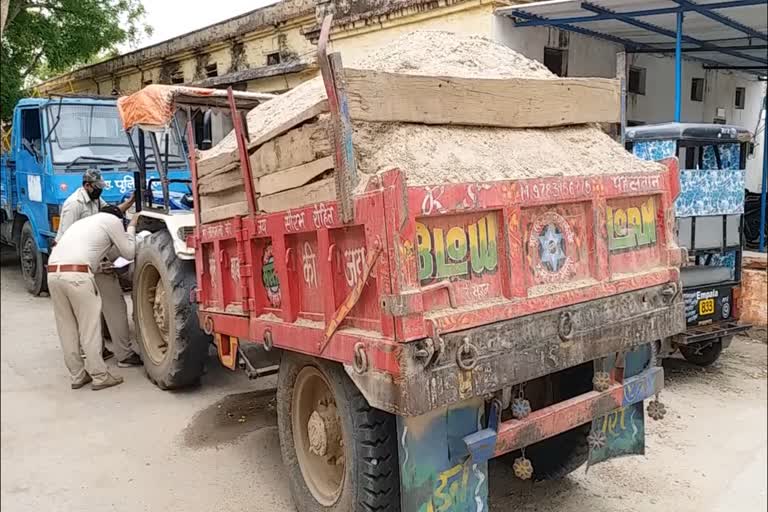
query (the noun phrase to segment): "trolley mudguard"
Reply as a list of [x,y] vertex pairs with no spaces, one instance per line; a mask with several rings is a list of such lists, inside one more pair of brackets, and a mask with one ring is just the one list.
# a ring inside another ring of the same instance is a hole
[[[663,387],[663,369],[655,365],[649,346],[643,346],[621,358],[619,364],[613,364],[609,385],[604,391],[592,391],[532,412],[525,418],[499,421],[500,405],[495,399],[488,408],[482,398],[473,398],[414,417],[398,417],[398,430],[402,509],[419,511],[440,510],[452,511],[488,510],[488,459],[518,450],[591,422],[589,465],[623,455],[642,454],[645,450],[645,413],[643,401],[658,394]],[[657,401],[654,407],[663,407]]]

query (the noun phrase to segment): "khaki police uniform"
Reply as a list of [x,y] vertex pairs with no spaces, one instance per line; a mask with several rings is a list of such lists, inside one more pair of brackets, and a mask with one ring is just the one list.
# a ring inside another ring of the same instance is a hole
[[[119,361],[125,360],[134,353],[131,342],[127,311],[127,305],[116,272],[101,272],[99,266],[93,269],[95,282],[101,297],[102,310],[114,347],[115,355]],[[56,238],[57,243],[65,232],[77,221],[95,214],[103,207],[107,205],[102,199],[92,200],[84,188],[80,186],[65,202],[62,208],[59,227]],[[112,261],[116,258],[115,253],[105,255]]]
[[[109,377],[102,355],[102,338],[100,316],[102,301],[94,276],[94,270],[99,268],[104,257],[114,248],[123,258],[133,259],[135,254],[135,228],[131,225],[125,232],[121,219],[109,213],[98,213],[73,223],[61,237],[51,253],[48,263],[48,283],[56,319],[56,323],[65,362],[73,383],[82,382],[88,373],[96,385],[105,382]],[[81,356],[81,347],[85,357],[85,362]]]
[[62,207],[60,218],[58,231],[55,239],[57,243],[69,227],[77,221],[81,219],[98,213],[102,207],[107,206],[107,203],[100,198],[94,200],[90,198],[86,190],[82,186],[66,199]]

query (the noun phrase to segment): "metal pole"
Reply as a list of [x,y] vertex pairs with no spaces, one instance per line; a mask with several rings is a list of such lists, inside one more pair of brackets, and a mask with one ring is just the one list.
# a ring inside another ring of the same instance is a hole
[[141,170],[142,166],[130,130],[126,130],[126,134],[128,138],[129,145],[134,159],[136,162],[137,169],[134,173],[134,183],[135,211],[139,213],[142,209],[141,190],[140,186],[141,182],[142,171]]
[[766,252],[766,241],[765,237],[766,223],[766,206],[768,183],[768,96],[764,96],[763,123],[763,159],[762,180],[761,197],[759,243],[759,252]]
[[169,204],[169,185],[167,175],[167,170],[164,168],[162,154],[157,140],[156,133],[150,131],[150,141],[155,157],[156,166],[160,175],[163,198],[163,205],[165,213],[168,214],[170,209]]
[[676,34],[675,53],[675,105],[674,118],[675,122],[681,122],[682,83],[682,37],[684,13],[682,9],[677,12]]
[[627,114],[626,110],[627,106],[626,77],[626,51],[616,53],[616,75],[620,82],[621,95],[620,102],[620,141],[622,146],[624,146],[626,141],[626,126]]
[[[146,150],[145,135],[142,128],[138,127],[137,130],[139,144],[138,149],[139,156],[137,161],[139,165],[140,181],[135,185],[135,189],[140,191],[139,197],[137,197],[137,202],[145,201],[147,183],[146,176]],[[150,192],[150,199],[146,206],[152,208],[151,194]]]
[[258,213],[255,195],[253,188],[253,178],[248,151],[247,141],[245,137],[243,126],[242,117],[240,116],[232,87],[228,87],[227,91],[229,107],[235,135],[241,166],[241,170],[246,198],[250,216]]

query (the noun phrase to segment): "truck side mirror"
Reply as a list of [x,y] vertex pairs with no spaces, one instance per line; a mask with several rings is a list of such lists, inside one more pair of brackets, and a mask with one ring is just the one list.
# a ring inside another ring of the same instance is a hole
[[212,113],[210,109],[204,113],[203,122],[203,138],[201,144],[201,150],[207,150],[212,147]]

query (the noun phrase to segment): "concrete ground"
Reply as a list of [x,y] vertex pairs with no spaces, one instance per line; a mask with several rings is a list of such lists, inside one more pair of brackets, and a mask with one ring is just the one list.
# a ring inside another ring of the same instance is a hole
[[[254,512],[293,511],[280,454],[272,391],[274,380],[254,383],[220,368],[213,360],[200,388],[182,392],[162,392],[148,382],[141,369],[115,369],[127,382],[116,388],[99,392],[70,390],[57,339],[49,298],[33,298],[24,291],[18,268],[7,254],[0,272],[1,380],[1,478],[0,507],[4,512],[53,511],[104,512],[246,510]],[[650,422],[646,456],[614,460],[591,468],[587,475],[582,468],[562,481],[535,484],[515,482],[508,470],[499,464],[491,464],[491,511],[593,512],[674,510],[678,512],[765,511],[768,505],[766,498],[766,428],[766,350],[765,331],[737,339],[716,365],[703,371],[679,359],[666,360],[667,388],[662,395],[669,412],[663,422]]]

